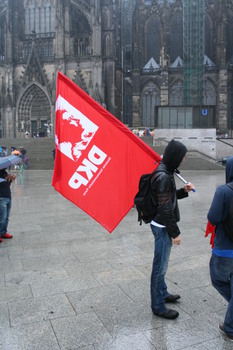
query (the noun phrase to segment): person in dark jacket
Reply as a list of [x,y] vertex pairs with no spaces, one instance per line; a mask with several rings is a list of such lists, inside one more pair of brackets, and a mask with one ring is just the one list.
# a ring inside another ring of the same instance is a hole
[[[219,326],[220,331],[226,335],[229,340],[233,341],[233,241],[229,238],[224,229],[223,222],[226,218],[228,214],[231,202],[233,198],[233,190],[225,184],[218,187],[216,190],[210,209],[207,216],[208,220],[215,228],[215,232],[214,247],[212,251],[212,255],[210,261],[210,274],[213,286],[225,299],[228,303],[227,311],[225,316],[224,323],[220,323]],[[233,156],[226,161],[226,183],[230,183],[233,182]]]
[[180,219],[180,217],[177,199],[188,197],[188,192],[195,188],[191,183],[185,184],[184,188],[177,190],[174,178],[174,173],[180,165],[186,154],[187,148],[180,142],[173,140],[169,142],[166,148],[161,162],[156,170],[156,173],[152,185],[153,190],[158,202],[158,207],[156,216],[151,222],[151,228],[155,241],[154,255],[151,278],[151,307],[154,315],[169,319],[176,319],[180,314],[175,310],[170,309],[165,306],[165,303],[174,302],[181,298],[179,295],[173,295],[168,292],[166,283],[165,282],[165,275],[167,271],[172,244],[177,244],[178,246],[181,242],[180,231],[177,223]]
[[0,172],[0,225],[0,243],[2,242],[2,238],[7,239],[9,239],[13,237],[12,235],[7,232],[7,230],[9,218],[11,207],[11,191],[10,187],[12,182],[15,180],[16,176],[8,173],[5,169],[1,169]]

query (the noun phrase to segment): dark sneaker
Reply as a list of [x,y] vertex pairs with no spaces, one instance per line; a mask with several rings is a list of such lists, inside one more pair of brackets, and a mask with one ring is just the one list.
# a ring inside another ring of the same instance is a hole
[[175,302],[181,298],[180,295],[176,295],[178,294],[174,295],[170,294],[164,299],[165,303],[171,303]]
[[229,340],[233,342],[233,336],[232,336],[228,334],[224,331],[224,325],[225,324],[221,323],[219,324],[219,328],[222,334],[224,334]]
[[11,239],[13,236],[11,234],[7,233],[5,233],[2,237],[2,238],[7,239]]
[[157,313],[152,309],[153,314],[160,317],[167,319],[176,319],[179,315],[180,314],[176,311],[171,309],[167,309],[164,313],[160,314]]

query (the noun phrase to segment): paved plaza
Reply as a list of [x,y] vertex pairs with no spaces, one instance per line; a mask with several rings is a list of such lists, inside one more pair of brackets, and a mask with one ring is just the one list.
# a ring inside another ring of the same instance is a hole
[[[181,294],[181,300],[171,307],[179,311],[180,317],[175,320],[166,320],[153,316],[150,307],[150,277],[154,242],[149,225],[139,226],[135,209],[131,210],[112,234],[107,233],[102,227],[54,190],[51,184],[53,172],[49,170],[43,171],[30,170],[18,175],[16,181],[12,186],[13,199],[9,230],[15,237],[11,240],[4,240],[0,247],[0,350],[162,350],[228,350],[233,349],[233,344],[220,335],[218,324],[223,321],[227,304],[211,285],[208,266],[211,253],[209,238],[205,238],[206,217],[216,187],[225,181],[225,170],[199,171],[182,170],[181,175],[195,184],[197,191],[190,194],[189,198],[180,201],[182,245],[173,247],[167,277],[167,282],[170,292]],[[177,179],[177,188],[183,185]]]

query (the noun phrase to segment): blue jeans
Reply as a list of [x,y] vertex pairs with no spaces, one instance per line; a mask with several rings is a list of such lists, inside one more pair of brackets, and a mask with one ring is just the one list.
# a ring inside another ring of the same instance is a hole
[[213,286],[224,298],[228,302],[228,306],[224,322],[224,331],[229,335],[233,336],[233,258],[229,258],[219,257],[213,253],[210,260],[210,274]]
[[11,207],[11,198],[0,197],[0,237],[2,237],[7,231],[8,224]]
[[165,228],[161,228],[153,225],[151,225],[151,229],[155,240],[154,255],[151,278],[151,307],[155,313],[160,314],[164,313],[167,309],[165,306],[164,300],[169,294],[167,290],[167,286],[165,282],[165,275],[167,271],[170,254],[171,253],[172,241],[170,237]]

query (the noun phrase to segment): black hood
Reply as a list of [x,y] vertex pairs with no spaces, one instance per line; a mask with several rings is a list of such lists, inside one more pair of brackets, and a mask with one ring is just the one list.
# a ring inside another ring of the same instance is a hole
[[180,166],[182,160],[187,152],[187,150],[186,146],[181,143],[181,142],[173,140],[171,140],[167,146],[164,153],[163,158],[163,163],[167,166],[168,170],[169,170],[173,172]]
[[226,166],[226,183],[233,182],[233,157],[231,157],[227,159]]

